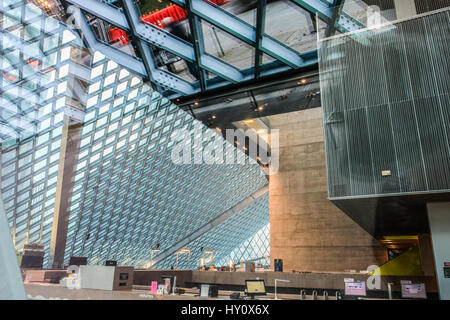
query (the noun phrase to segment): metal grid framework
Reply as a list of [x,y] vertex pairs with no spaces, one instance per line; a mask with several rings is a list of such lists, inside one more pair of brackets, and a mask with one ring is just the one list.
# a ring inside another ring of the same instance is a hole
[[[38,7],[22,1],[0,1],[1,26],[0,41],[0,66],[2,73],[0,77],[1,98],[0,96],[0,141],[2,145],[1,166],[1,189],[10,228],[16,248],[20,249],[27,243],[40,242],[46,246],[50,244],[57,178],[58,174],[62,128],[65,110],[65,100],[69,93],[67,84],[70,53],[70,46],[81,42],[71,31],[57,21],[42,14]],[[44,260],[48,263],[48,250]]]
[[[149,261],[151,249],[159,244],[162,251],[267,184],[258,164],[249,158],[245,165],[175,165],[170,158],[174,143],[169,139],[176,128],[191,129],[198,126],[208,141],[214,140],[228,152],[240,152],[223,139],[219,133],[207,128],[155,91],[138,76],[129,72],[97,51],[93,56],[85,94],[84,118],[78,125],[81,138],[76,157],[70,194],[61,195],[61,199],[70,200],[65,248],[65,263],[73,255],[88,255],[90,264],[102,263],[107,259],[118,260],[119,264],[142,266]],[[50,246],[57,199],[57,188],[64,171],[60,164],[63,159],[64,131],[71,118],[67,112],[73,94],[71,86],[64,86],[65,90],[59,91],[49,96],[37,87],[28,91],[36,97],[36,114],[43,108],[48,116],[35,119],[36,132],[28,132],[23,135],[7,135],[2,142],[2,193],[10,229],[14,237],[16,250],[22,249],[25,244],[36,242],[45,245],[44,267],[51,267]],[[45,20],[45,25],[58,25],[57,32],[40,38],[40,43],[46,43],[46,37],[52,37],[55,47],[51,49],[53,82],[44,77],[46,73],[37,70],[24,77],[40,80],[39,84],[57,88],[68,79],[66,68],[70,63],[68,46],[75,47],[82,43],[67,27],[48,17],[32,4],[22,0],[0,1],[4,24],[9,22],[11,8],[22,14],[15,19],[18,30],[25,28],[23,13],[34,11],[36,21]],[[22,98],[11,99],[9,91],[2,88],[19,90],[25,98],[25,90],[21,85],[28,82],[19,79],[11,86],[3,72],[1,77],[2,99],[10,103],[1,106],[2,116],[8,109],[3,106],[21,106]],[[21,65],[28,65],[22,60],[40,57],[45,61],[45,54],[22,58],[23,52],[32,41],[27,40],[13,52],[3,43],[2,50],[21,57]],[[254,226],[241,224],[231,231],[242,239],[248,239],[256,230]],[[262,210],[246,211],[248,219],[268,219],[267,198]],[[2,24],[2,39],[14,35],[16,28]],[[232,252],[239,243],[231,242],[221,252]],[[210,243],[212,249],[223,245],[217,240]],[[10,126],[16,132],[21,133],[20,127]],[[191,131],[191,137],[197,136],[198,131]],[[24,114],[18,113],[16,117],[21,120]],[[71,127],[67,127],[69,139],[71,135]],[[69,41],[60,40],[66,36]]]
[[0,103],[2,107],[0,111],[0,141],[5,148],[6,141],[22,140],[37,134],[52,130],[61,127],[64,114],[64,99],[68,94],[68,86],[67,79],[69,71],[70,46],[76,42],[80,45],[81,41],[72,31],[64,27],[61,23],[42,14],[39,8],[30,3],[2,0],[0,4],[0,13],[3,18],[1,22],[0,61],[0,67],[2,75],[0,84],[2,91]]
[[233,250],[229,255],[224,258],[217,261],[217,265],[221,266],[229,264],[230,262],[234,263],[242,261],[254,261],[259,264],[261,264],[263,268],[268,269],[270,268],[270,224],[268,223],[267,225],[256,232],[253,236],[246,240],[240,245]]
[[[267,183],[266,179],[261,175],[259,166],[253,161],[248,166],[236,165],[174,165],[170,157],[174,143],[169,140],[173,131],[180,128],[193,129],[199,122],[151,89],[138,78],[108,59],[100,58],[101,54],[96,54],[92,74],[93,84],[89,85],[86,114],[86,119],[82,132],[68,231],[68,239],[66,247],[66,260],[72,255],[92,256],[91,263],[100,263],[108,259],[117,260],[124,264],[134,262],[143,264],[148,262],[150,250],[160,244],[160,248],[167,248],[193,231],[205,222],[213,218]],[[216,136],[224,147],[229,145],[219,134],[201,125],[203,133]]]
[[[180,269],[196,269],[201,258],[209,258],[211,254],[205,254],[205,250],[213,250],[213,264],[217,266],[228,265],[232,262],[238,264],[242,258],[245,261],[267,256],[270,246],[270,236],[266,231],[259,235],[261,229],[267,230],[267,226],[269,222],[268,210],[269,200],[268,193],[238,213],[192,242],[188,246],[191,256],[189,261],[187,254],[179,254],[177,267],[176,254],[155,265],[154,268],[163,269],[169,269],[172,267]],[[248,232],[238,232],[238,230],[248,230]],[[257,241],[251,241],[256,236]]]
[[[140,13],[133,0],[122,0],[123,8],[119,8],[111,4],[94,0],[66,0],[70,5],[68,11],[72,13],[82,34],[89,47],[99,51],[119,64],[150,80],[160,92],[171,99],[183,95],[191,95],[208,90],[250,80],[291,69],[300,69],[317,63],[317,51],[299,52],[270,36],[265,31],[266,0],[258,0],[255,26],[251,25],[211,2],[202,0],[177,0],[171,1],[187,11],[193,42],[189,43],[156,26],[140,22]],[[252,68],[240,69],[208,53],[204,45],[205,41],[202,32],[202,22],[219,28],[252,48],[255,53]],[[344,12],[337,12],[332,8],[343,1],[337,0],[291,0],[311,15],[316,15],[323,21],[341,31],[351,31],[364,27],[361,23]],[[139,59],[97,39],[94,32],[88,24],[85,13],[91,14],[128,32],[135,42],[139,52]],[[170,72],[158,68],[152,50],[152,46],[166,50],[200,67],[200,80],[192,83]],[[268,55],[276,61],[261,64],[263,53]],[[218,76],[207,80],[207,72]]]

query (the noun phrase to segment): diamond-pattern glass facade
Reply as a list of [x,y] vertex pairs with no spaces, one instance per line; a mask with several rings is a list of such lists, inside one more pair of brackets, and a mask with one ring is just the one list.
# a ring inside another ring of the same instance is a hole
[[[27,243],[39,242],[48,248],[50,244],[58,172],[62,130],[66,98],[69,94],[67,83],[69,71],[70,50],[72,45],[79,43],[79,39],[61,23],[42,14],[41,10],[33,4],[22,1],[0,1],[1,28],[0,39],[0,67],[1,71],[0,82],[1,93],[0,102],[0,142],[2,146],[1,165],[1,187],[6,213],[16,248],[21,248]],[[43,261],[48,262],[48,249]]]
[[[213,262],[216,266],[229,265],[231,259],[233,263],[238,264],[242,258],[245,261],[250,260],[268,255],[269,241],[264,235],[258,235],[257,239],[263,240],[257,244],[253,242],[249,238],[257,233],[269,223],[268,206],[269,194],[265,194],[250,205],[219,225],[192,242],[187,246],[191,253],[190,262],[187,253],[178,255],[178,266],[176,260],[176,255],[166,259],[159,264],[155,264],[155,268],[168,269],[172,267],[180,269],[191,269],[196,268],[201,258],[207,258],[211,255],[205,254],[205,250],[213,250],[214,257]],[[247,230],[248,232],[240,232],[240,230]]]
[[65,98],[68,94],[68,80],[71,45],[81,42],[72,31],[56,20],[43,15],[40,9],[30,2],[11,1],[0,1],[1,26],[0,57],[0,66],[2,73],[0,84],[2,90],[0,103],[2,107],[0,111],[0,141],[3,145],[30,137],[61,127],[64,115],[65,105]]
[[[50,247],[54,217],[59,212],[58,200],[69,203],[66,214],[68,220],[64,256],[65,263],[73,256],[88,256],[90,264],[102,264],[106,260],[117,260],[120,265],[142,266],[149,262],[151,249],[160,244],[161,252],[266,185],[267,181],[256,162],[249,158],[247,164],[176,164],[170,159],[175,142],[170,139],[176,129],[187,129],[193,140],[200,132],[206,141],[194,148],[194,153],[211,140],[226,152],[241,152],[229,146],[219,133],[206,127],[156,92],[139,78],[97,52],[91,56],[90,79],[82,85],[86,88],[79,112],[82,116],[76,124],[70,123],[73,89],[68,83],[70,64],[73,51],[81,46],[81,39],[63,24],[47,16],[30,2],[1,0],[2,72],[0,86],[2,90],[1,120],[2,166],[1,178],[3,199],[16,249],[20,251],[26,243],[40,243],[46,248],[44,267],[51,267]],[[268,197],[264,196],[209,232],[207,247],[221,254],[216,258],[224,258],[268,223]],[[70,177],[71,186],[68,192],[58,195],[59,186],[64,191],[63,177]],[[60,166],[70,152],[75,154],[73,166]],[[34,26],[33,37],[24,31],[30,25]],[[205,236],[188,245],[194,248]],[[64,149],[78,139],[74,149]],[[229,241],[222,242],[223,236],[228,233]],[[27,54],[29,45],[36,50]],[[16,36],[16,42],[4,41]],[[21,71],[32,67],[30,72]]]
[[245,241],[239,246],[234,249],[228,256],[222,259],[217,261],[217,265],[221,266],[231,262],[236,263],[242,261],[254,261],[257,265],[261,265],[263,268],[268,269],[270,268],[270,225],[269,223],[262,228],[251,237]]

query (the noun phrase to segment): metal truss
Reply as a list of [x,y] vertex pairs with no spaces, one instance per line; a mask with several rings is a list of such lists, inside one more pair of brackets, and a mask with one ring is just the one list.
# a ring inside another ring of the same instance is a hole
[[[218,6],[202,0],[177,0],[171,1],[186,10],[193,39],[193,44],[185,41],[160,28],[141,22],[139,11],[133,0],[123,0],[123,9],[97,0],[65,0],[71,5],[68,10],[72,13],[89,47],[102,53],[116,62],[142,77],[149,79],[159,91],[169,98],[174,98],[180,96],[189,96],[202,92],[231,84],[240,83],[283,71],[291,69],[300,69],[317,63],[317,51],[300,53],[264,33],[264,22],[266,6],[266,0],[258,0],[257,7],[257,19],[256,26],[252,26]],[[201,29],[201,19],[219,28],[255,49],[255,57],[253,67],[241,70],[224,61],[205,52],[203,35]],[[136,58],[96,39],[94,32],[87,23],[85,13],[93,15],[125,31],[132,36],[138,48],[141,60]],[[172,73],[157,68],[150,45],[170,52],[190,63],[194,63],[200,71],[200,77],[199,81],[191,83]],[[338,30],[352,31],[362,26],[359,22],[344,13],[340,13],[338,19],[334,13],[334,4],[321,0],[291,0],[312,14],[316,14],[324,21],[330,24],[337,25]],[[262,65],[262,54],[266,54],[277,60]],[[216,74],[215,78],[207,79],[206,72]]]

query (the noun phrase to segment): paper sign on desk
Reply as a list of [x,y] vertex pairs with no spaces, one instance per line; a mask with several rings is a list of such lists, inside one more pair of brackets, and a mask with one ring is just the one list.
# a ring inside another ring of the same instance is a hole
[[157,294],[158,284],[158,282],[156,281],[152,281],[151,286],[151,294]]

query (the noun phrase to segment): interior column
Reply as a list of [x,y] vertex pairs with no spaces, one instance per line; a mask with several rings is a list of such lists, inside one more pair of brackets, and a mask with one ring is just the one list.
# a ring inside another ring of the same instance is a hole
[[414,0],[394,0],[395,7],[396,11],[397,19],[402,19],[409,18],[416,15],[417,13],[416,9],[415,2]]
[[428,203],[427,206],[430,229],[433,247],[434,259],[439,290],[440,300],[450,300],[450,220],[450,202],[441,202],[439,203]]

